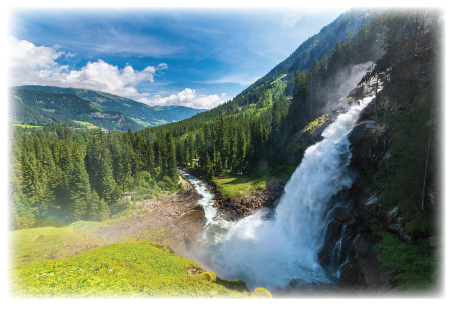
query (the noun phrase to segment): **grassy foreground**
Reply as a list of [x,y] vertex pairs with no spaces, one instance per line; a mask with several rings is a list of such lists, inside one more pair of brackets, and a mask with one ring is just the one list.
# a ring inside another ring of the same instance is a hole
[[121,222],[122,218],[105,222],[89,222],[79,221],[63,228],[49,227],[17,230],[10,233],[11,246],[10,251],[10,288],[11,296],[20,298],[81,297],[101,298],[110,297],[154,297],[173,298],[200,297],[204,298],[219,297],[241,298],[248,297],[271,297],[270,291],[259,287],[251,294],[243,282],[238,280],[229,281],[218,278],[215,273],[203,271],[194,261],[175,255],[170,248],[156,242],[126,238],[122,241],[108,245],[107,241],[95,233],[100,227]]
[[109,222],[93,222],[79,221],[67,226],[59,228],[55,227],[45,227],[17,230],[10,232],[10,269],[22,269],[32,267],[41,263],[48,261],[70,257],[89,250],[106,245],[108,244],[103,238],[95,236],[93,232],[102,226],[106,226],[110,223],[118,222],[120,220],[109,220]]
[[33,267],[21,270],[14,270],[11,275],[11,287],[13,296],[20,297],[162,297],[272,297],[266,289],[258,288],[251,294],[243,282],[238,280],[229,281],[218,278],[215,273],[202,270],[195,262],[176,255],[165,245],[147,241],[134,241],[125,243],[117,243],[87,252],[73,257],[55,261],[43,263]]

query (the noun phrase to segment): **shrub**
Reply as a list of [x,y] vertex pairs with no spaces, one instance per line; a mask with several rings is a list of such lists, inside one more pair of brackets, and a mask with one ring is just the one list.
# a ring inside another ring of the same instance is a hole
[[272,296],[270,292],[266,289],[261,287],[257,287],[253,292],[252,294],[251,292],[251,297],[260,298],[272,298]]

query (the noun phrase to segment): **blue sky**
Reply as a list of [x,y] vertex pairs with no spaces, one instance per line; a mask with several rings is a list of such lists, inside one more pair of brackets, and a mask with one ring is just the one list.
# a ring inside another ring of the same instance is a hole
[[159,8],[135,9],[52,9],[18,10],[10,10],[9,40],[12,57],[10,72],[10,86],[22,84],[39,84],[94,89],[128,97],[152,105],[183,105],[198,108],[211,108],[224,101],[232,98],[286,58],[304,41],[349,8],[322,10],[300,8],[266,9],[163,9]]

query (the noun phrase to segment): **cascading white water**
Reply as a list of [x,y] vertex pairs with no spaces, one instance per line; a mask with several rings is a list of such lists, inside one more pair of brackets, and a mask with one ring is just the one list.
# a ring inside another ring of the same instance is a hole
[[214,241],[209,241],[210,260],[206,261],[220,277],[228,279],[239,279],[244,281],[250,289],[260,286],[273,290],[278,287],[285,287],[294,277],[310,282],[316,280],[322,282],[331,282],[318,262],[317,253],[322,243],[322,236],[327,214],[330,207],[330,199],[341,190],[352,186],[353,176],[347,168],[350,162],[350,156],[348,134],[355,123],[361,110],[371,101],[373,97],[366,97],[357,105],[353,105],[348,112],[342,114],[322,132],[323,140],[307,149],[301,163],[287,184],[283,195],[273,215],[266,208],[233,224],[220,219],[216,222],[212,220],[208,227],[208,231],[215,228],[225,231]]

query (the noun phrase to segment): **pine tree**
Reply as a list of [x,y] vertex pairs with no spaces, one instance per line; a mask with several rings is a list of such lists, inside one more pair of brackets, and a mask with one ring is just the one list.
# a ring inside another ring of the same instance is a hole
[[166,135],[166,152],[163,171],[164,176],[168,176],[172,179],[174,179],[174,180],[178,178],[177,170],[176,155],[176,150],[173,136],[172,135],[169,131]]
[[69,186],[70,197],[71,205],[70,214],[74,219],[78,220],[82,220],[86,219],[87,205],[90,192],[90,186],[88,174],[87,174],[83,160],[81,158],[74,163],[72,168]]
[[104,200],[103,197],[99,202],[99,217],[101,221],[103,221],[109,219],[111,213],[109,208],[107,204]]
[[100,202],[98,194],[94,190],[90,190],[88,194],[87,205],[87,212],[86,219],[92,221],[99,221],[100,219],[100,211],[99,204]]
[[115,201],[120,197],[121,193],[120,189],[115,182],[113,175],[112,168],[112,164],[107,157],[102,164],[100,181],[101,191],[101,196],[107,203]]

